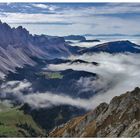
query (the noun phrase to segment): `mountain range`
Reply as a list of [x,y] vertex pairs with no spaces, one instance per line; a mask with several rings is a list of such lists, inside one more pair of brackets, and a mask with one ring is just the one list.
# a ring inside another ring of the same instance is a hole
[[26,64],[33,66],[37,63],[30,57],[36,57],[40,59],[49,59],[67,57],[71,55],[81,54],[86,53],[101,52],[101,51],[105,52],[114,53],[128,52],[135,53],[140,53],[140,46],[130,42],[131,41],[120,41],[110,42],[94,46],[90,48],[81,48],[77,46],[73,46],[67,45],[69,44],[65,42],[65,39],[75,39],[84,40],[86,41],[85,37],[81,36],[74,36],[74,35],[62,37],[43,35],[33,35],[29,33],[26,29],[21,26],[20,26],[16,28],[11,28],[8,24],[0,22],[0,78],[3,78],[9,71],[14,72],[16,67],[22,67]]
[[[80,106],[81,102],[87,100],[96,95],[101,91],[106,91],[110,86],[114,84],[112,81],[106,84],[105,90],[98,85],[104,83],[100,79],[100,75],[97,74],[96,68],[103,66],[95,60],[89,61],[85,59],[80,59],[88,54],[108,53],[113,55],[116,54],[140,54],[140,46],[127,40],[102,43],[89,48],[85,48],[78,46],[72,46],[65,40],[74,40],[87,43],[89,42],[100,41],[98,40],[87,40],[84,36],[76,35],[64,36],[64,37],[44,35],[32,35],[26,29],[21,26],[15,28],[10,27],[7,23],[0,22],[0,101],[0,136],[3,137],[79,137],[139,137],[139,120],[140,116],[139,103],[140,103],[139,98],[140,89],[138,88],[131,92],[128,92],[118,97],[114,97],[109,104],[103,103],[91,111]],[[70,67],[75,66],[81,67],[77,70]],[[94,68],[93,72],[85,70],[87,69]],[[57,67],[64,67],[64,69],[55,69]],[[51,70],[51,66],[55,68]],[[49,102],[48,98],[52,98]],[[74,107],[73,103],[76,104]],[[84,69],[81,68],[82,65]]]
[[10,71],[14,72],[16,67],[22,67],[26,64],[33,66],[37,63],[35,61],[31,59],[31,57],[44,58],[48,58],[67,57],[71,55],[71,54],[75,54],[79,48],[80,47],[72,47],[65,43],[65,41],[63,37],[55,37],[43,35],[31,35],[26,29],[21,26],[20,26],[16,28],[11,28],[8,24],[0,22],[0,77],[2,78]]

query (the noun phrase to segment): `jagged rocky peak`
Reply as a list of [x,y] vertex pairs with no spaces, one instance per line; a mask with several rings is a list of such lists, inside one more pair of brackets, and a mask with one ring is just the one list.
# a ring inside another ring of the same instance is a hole
[[45,53],[50,53],[54,52],[55,54],[60,56],[61,54],[66,56],[70,54],[72,50],[72,47],[65,45],[65,42],[64,37],[53,36],[43,35],[33,35],[29,33],[29,31],[21,26],[20,26],[16,28],[15,27],[11,28],[7,23],[2,23],[0,20],[0,46],[4,48],[5,48],[10,45],[14,46],[23,47],[28,47],[29,50],[29,45],[30,43],[30,47],[36,46],[37,47],[33,49],[35,50],[36,48],[40,49],[44,49],[43,50],[44,53],[47,49],[47,52]]
[[3,47],[7,47],[8,45],[23,44],[25,45],[28,41],[29,37],[31,36],[27,30],[21,26],[20,26],[16,28],[12,28],[6,23],[2,23],[0,20],[0,45]]
[[21,26],[17,26],[19,27],[15,28],[16,30],[28,32],[29,33],[26,29]]
[[22,27],[23,26],[17,26],[19,27],[15,28],[15,32],[16,31],[20,34],[28,36],[30,35],[28,30]]
[[10,26],[6,23],[2,23],[0,19],[0,26],[1,30],[0,31],[2,32],[4,30],[8,31],[11,30]]
[[25,63],[27,65],[32,65],[36,64],[35,60],[32,60],[32,57],[47,59],[46,58],[52,59],[51,58],[67,57],[71,55],[72,54],[76,54],[80,48],[78,47],[71,47],[70,45],[66,44],[63,37],[52,36],[42,35],[34,35],[30,34],[28,30],[27,30],[21,26],[20,26],[16,28],[12,28],[6,23],[2,23],[0,20],[0,79],[7,75],[9,71],[15,72],[15,68],[18,67],[24,67]]
[[[7,23],[3,22],[0,20],[0,28],[3,29],[2,28],[6,30],[6,29],[9,30],[14,30],[21,31],[24,32],[22,31],[29,33],[26,29],[21,26],[18,26],[16,29],[15,27],[11,28]],[[1,31],[1,30],[0,30],[0,31]]]
[[12,31],[9,25],[5,23],[2,23],[0,20],[0,46],[6,46],[8,41],[8,43],[12,43],[12,38],[10,38],[10,36],[12,33]]
[[82,116],[73,119],[67,123],[60,127],[56,128],[50,133],[50,137],[140,137],[140,88],[136,87],[132,92],[126,92],[126,93],[119,96],[114,97],[110,102],[109,104],[103,103],[98,106],[98,107],[86,114]]
[[37,46],[37,45],[41,45],[45,46],[43,45],[54,44],[58,44],[63,43],[65,42],[63,37],[57,37],[56,35],[56,37],[44,35],[31,35],[27,29],[21,26],[18,26],[16,29],[15,27],[11,28],[7,23],[2,23],[0,20],[0,43],[1,41],[0,45],[4,47],[6,47],[10,44],[11,45],[20,44],[21,46],[25,46],[25,45],[27,46],[29,42]]

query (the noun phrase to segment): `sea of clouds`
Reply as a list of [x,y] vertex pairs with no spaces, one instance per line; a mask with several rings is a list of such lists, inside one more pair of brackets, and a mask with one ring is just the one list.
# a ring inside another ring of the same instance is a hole
[[[99,53],[95,53],[91,54],[86,54],[79,56],[70,56],[72,57],[68,58],[72,60],[79,59],[89,62],[96,62],[100,64],[96,66],[90,63],[84,64],[86,63],[66,63],[54,65],[55,64],[50,64],[47,68],[47,69],[56,71],[69,69],[86,71],[89,72],[96,73],[98,76],[97,80],[93,80],[92,78],[85,78],[81,77],[76,83],[84,86],[80,89],[85,91],[92,90],[99,90],[99,92],[95,95],[88,99],[74,98],[71,97],[62,93],[58,95],[50,92],[39,93],[39,92],[34,93],[32,90],[32,83],[26,80],[22,81],[10,81],[2,84],[0,88],[0,93],[1,91],[0,97],[3,98],[18,100],[22,103],[27,103],[34,108],[50,107],[54,105],[70,105],[75,106],[80,108],[84,108],[88,110],[93,109],[98,105],[103,102],[107,102],[108,103],[113,97],[132,90],[136,87],[140,86],[140,55],[138,54],[133,54],[129,53],[125,54],[119,54]],[[29,94],[25,94],[25,92],[27,93]]]

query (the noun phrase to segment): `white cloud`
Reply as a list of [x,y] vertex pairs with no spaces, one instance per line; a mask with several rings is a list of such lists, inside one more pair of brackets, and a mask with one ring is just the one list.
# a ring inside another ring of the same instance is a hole
[[[60,5],[54,4],[47,4],[35,3],[37,4],[32,4],[35,8],[37,7],[42,9],[32,13],[28,13],[28,9],[27,7],[27,12],[22,13],[16,12],[2,12],[0,15],[0,19],[5,22],[12,23],[19,23],[18,25],[22,24],[23,23],[29,23],[25,25],[23,25],[31,31],[31,33],[36,34],[44,34],[57,35],[76,34],[85,34],[89,33],[92,34],[113,33],[132,34],[136,34],[140,32],[139,24],[140,20],[139,15],[140,11],[139,4],[132,3],[130,4],[119,4],[110,3],[98,6],[92,5],[94,6],[83,6],[82,4],[80,8],[77,3],[77,8],[74,7],[67,4],[66,7]],[[59,26],[59,28],[55,25],[47,25],[47,23],[51,23],[52,22],[61,22],[65,23],[69,22],[75,24],[69,25],[63,25]],[[33,24],[42,23],[46,23],[46,26],[40,25],[28,25],[31,23],[35,23]],[[53,11],[53,13],[51,14],[44,13],[44,11]],[[126,16],[119,16],[122,14],[126,14]],[[132,15],[136,13],[138,13],[136,15]],[[24,10],[23,8],[22,6],[22,10]],[[26,7],[25,10],[26,12]]]
[[49,107],[53,105],[70,105],[78,107],[87,108],[88,104],[87,105],[88,100],[86,100],[78,98],[75,99],[69,96],[64,95],[60,95],[54,94],[48,92],[46,93],[40,93],[32,94],[24,96],[23,102],[27,103],[33,107],[34,108],[38,108]]
[[[48,69],[53,70],[62,70],[69,69],[78,70],[82,70],[90,72],[95,73],[98,75],[99,79],[95,81],[89,81],[91,79],[88,79],[88,83],[87,85],[83,80],[84,86],[88,85],[87,86],[87,88],[91,88],[91,85],[96,88],[97,86],[97,89],[105,89],[100,91],[98,95],[90,99],[98,103],[105,102],[109,102],[110,99],[115,96],[127,92],[125,91],[130,91],[134,89],[135,87],[140,86],[140,70],[139,72],[140,67],[140,63],[139,58],[140,60],[140,55],[138,54],[118,54],[114,55],[106,53],[102,53],[96,54],[97,53],[90,55],[86,54],[78,57],[76,56],[71,57],[71,59],[81,59],[85,61],[92,62],[94,61],[99,63],[99,66],[95,66],[90,64],[72,64],[66,63],[68,64],[53,65],[51,64],[48,68]],[[92,107],[92,102],[89,101],[89,103]]]
[[49,6],[45,4],[32,4],[32,6],[39,8],[47,9]]
[[53,11],[57,9],[57,7],[55,6],[44,4],[32,4],[32,6],[43,9],[48,9],[49,11]]
[[11,23],[37,23],[35,22],[41,23],[45,23],[43,22],[47,23],[54,22],[59,22],[63,21],[63,18],[60,16],[56,15],[52,15],[48,14],[49,15],[45,14],[33,14],[17,13],[3,13],[5,14],[0,16],[2,21],[4,22]]
[[102,43],[105,43],[107,41],[97,42],[73,42],[72,40],[72,43],[68,43],[72,46],[77,46],[89,48]]
[[[99,66],[95,66],[91,64],[72,64],[68,63],[64,64],[54,65],[50,64],[48,68],[52,70],[63,70],[67,69],[82,70],[98,74],[98,78],[97,79],[89,78],[85,78],[81,77],[77,82],[77,83],[78,84],[74,86],[82,85],[81,91],[85,90],[87,91],[92,90],[94,91],[99,90],[99,92],[95,95],[88,99],[74,98],[73,98],[69,96],[64,93],[57,94],[49,92],[39,93],[40,92],[33,93],[31,83],[25,80],[26,81],[11,81],[6,83],[2,85],[0,89],[1,93],[1,97],[7,97],[7,99],[11,98],[12,101],[17,100],[21,102],[22,103],[27,103],[33,107],[36,108],[45,107],[49,107],[55,105],[70,105],[87,109],[93,109],[98,105],[103,102],[109,102],[113,97],[134,89],[135,87],[140,86],[140,70],[139,72],[140,66],[140,55],[138,54],[116,54],[114,55],[106,53],[96,53],[91,55],[85,54],[81,56],[73,56],[69,58],[72,59],[79,59],[84,60],[89,62],[93,62],[94,61],[99,63],[100,65]],[[26,91],[26,96],[23,91]]]
[[17,97],[19,101],[21,99],[23,95],[23,91],[30,92],[32,91],[31,84],[31,83],[26,80],[22,80],[24,81],[9,81],[5,83],[2,83],[1,87],[0,85],[0,93],[1,91],[0,97],[3,98],[8,98],[10,97],[13,101],[17,99]]
[[[100,76],[100,78],[86,77],[81,77],[77,82],[76,86],[80,87],[80,89],[79,93],[84,92],[91,92],[92,94],[98,92],[96,91],[102,90],[102,87],[105,87],[104,78],[103,80]],[[106,83],[106,87],[107,85],[109,83]]]

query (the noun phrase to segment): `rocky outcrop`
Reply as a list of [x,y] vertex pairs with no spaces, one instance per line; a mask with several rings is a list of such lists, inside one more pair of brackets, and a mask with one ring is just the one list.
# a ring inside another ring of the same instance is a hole
[[128,92],[119,96],[114,97],[109,104],[103,103],[101,104],[96,108],[92,111],[88,113],[83,116],[77,117],[71,120],[65,124],[61,126],[56,128],[51,132],[49,136],[52,137],[140,137],[140,88],[135,88],[132,92]]

